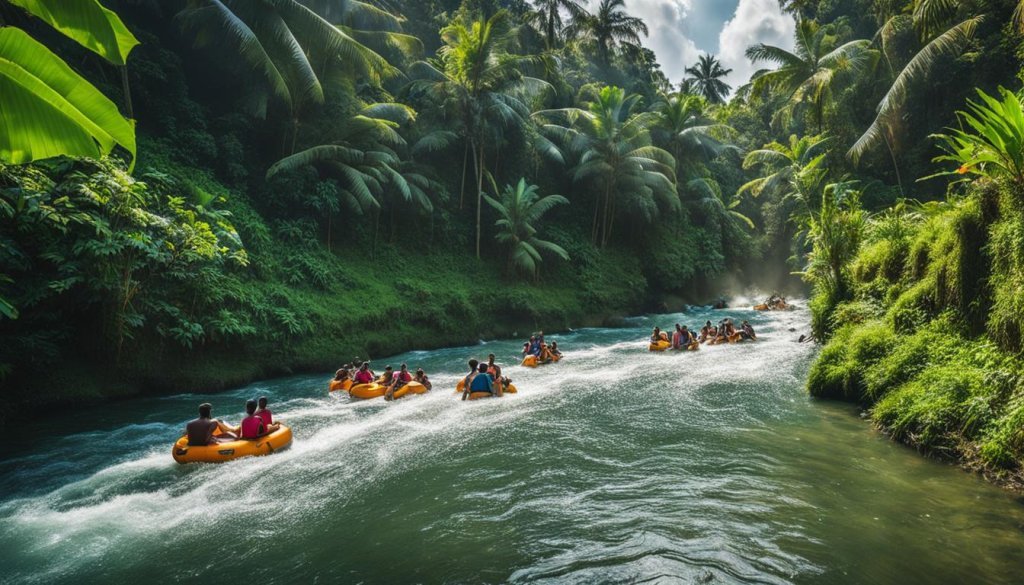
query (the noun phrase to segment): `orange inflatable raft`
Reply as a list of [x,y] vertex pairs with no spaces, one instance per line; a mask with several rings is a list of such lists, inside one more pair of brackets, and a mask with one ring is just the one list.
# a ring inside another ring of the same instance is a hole
[[219,463],[244,457],[269,455],[277,451],[288,447],[292,442],[292,432],[288,426],[281,426],[277,431],[253,440],[240,439],[204,446],[189,446],[187,436],[182,436],[172,448],[172,455],[175,461],[182,464],[196,462]]

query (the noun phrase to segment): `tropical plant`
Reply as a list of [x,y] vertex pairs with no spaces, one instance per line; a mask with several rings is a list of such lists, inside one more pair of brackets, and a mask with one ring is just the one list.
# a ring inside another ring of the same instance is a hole
[[360,76],[375,84],[397,72],[385,59],[356,40],[341,27],[334,26],[312,10],[296,0],[188,0],[186,6],[175,17],[183,31],[192,35],[196,47],[228,46],[237,60],[261,76],[263,92],[249,86],[244,97],[250,111],[261,117],[265,116],[270,99],[275,99],[286,106],[293,120],[292,150],[298,129],[298,120],[304,107],[309,104],[319,104],[324,102],[324,85],[333,79],[332,74],[347,76]]
[[948,134],[932,135],[940,141],[940,147],[947,153],[934,159],[935,162],[950,161],[958,165],[958,169],[941,175],[970,174],[1005,179],[1013,185],[1018,196],[1024,196],[1024,110],[1019,96],[1000,86],[998,99],[977,88],[980,102],[968,100],[967,111],[957,112],[963,129],[950,128]]
[[516,271],[536,277],[543,252],[549,252],[565,260],[569,259],[568,253],[561,247],[549,241],[540,239],[536,225],[549,210],[557,205],[568,204],[568,200],[560,195],[539,196],[537,185],[527,184],[525,178],[521,178],[515,186],[508,184],[496,199],[484,194],[488,204],[498,212],[499,218],[494,225],[497,229],[495,239],[509,249],[508,266],[511,271]]
[[529,91],[550,86],[539,79],[524,75],[522,70],[545,63],[544,58],[511,54],[508,50],[514,42],[512,21],[508,12],[500,10],[488,19],[469,22],[463,19],[451,23],[441,31],[444,46],[440,50],[439,63],[420,62],[413,65],[412,74],[418,78],[410,84],[410,93],[423,92],[459,124],[457,129],[465,141],[460,199],[460,208],[464,199],[466,172],[471,151],[475,172],[477,197],[476,214],[476,256],[480,256],[482,196],[486,164],[484,158],[489,132],[498,128],[523,127],[530,111],[524,99]]
[[616,48],[638,52],[641,44],[641,35],[646,36],[650,33],[647,26],[642,19],[628,15],[625,11],[625,0],[601,0],[595,12],[578,19],[571,28],[570,34],[581,33],[595,43],[599,64],[606,67],[610,65],[612,55]]
[[701,55],[696,64],[685,69],[686,73],[693,76],[683,81],[688,84],[687,89],[691,89],[706,99],[711,103],[716,104],[724,103],[726,97],[732,89],[721,79],[732,73],[732,69],[724,69],[718,59],[709,54]]
[[[876,108],[877,114],[874,120],[848,151],[848,156],[856,164],[865,153],[881,141],[885,141],[891,153],[895,149],[890,139],[890,130],[902,116],[907,94],[913,85],[920,82],[930,74],[940,56],[954,54],[970,41],[983,17],[975,16],[950,27],[942,33],[930,38],[924,45],[906,64],[895,77],[889,89]],[[885,62],[891,67],[892,61],[888,55],[886,39],[890,36],[889,31],[906,16],[898,15],[891,18],[882,28],[876,36],[875,42],[880,45],[882,54],[886,56]],[[893,155],[894,167],[896,164],[895,153]]]
[[833,87],[846,74],[857,74],[868,70],[873,63],[875,54],[869,50],[870,40],[854,40],[838,46],[838,39],[831,27],[823,26],[812,20],[802,19],[797,23],[794,50],[790,51],[774,46],[761,43],[748,48],[746,55],[752,62],[767,61],[778,65],[777,69],[759,72],[752,81],[752,90],[757,91],[779,91],[788,96],[788,106],[783,112],[792,113],[799,105],[808,104],[813,108],[818,133],[822,131],[824,109],[832,97]]
[[657,116],[650,112],[632,112],[641,98],[635,94],[627,96],[624,90],[613,86],[606,86],[600,90],[593,101],[588,103],[586,109],[576,108],[542,111],[534,114],[542,123],[541,151],[558,162],[571,164],[572,181],[589,185],[597,194],[592,225],[592,240],[603,247],[608,243],[615,220],[621,214],[620,205],[649,224],[658,215],[661,208],[677,210],[680,206],[675,187],[675,161],[670,153],[652,144],[650,129],[657,121]]
[[556,49],[560,44],[560,37],[563,27],[562,12],[566,12],[572,21],[583,19],[588,15],[585,8],[576,0],[534,0],[533,20],[539,25],[543,32],[546,46],[548,50]]
[[761,149],[749,152],[744,159],[742,167],[746,170],[761,168],[766,174],[752,180],[740,187],[738,194],[749,192],[752,196],[757,197],[764,193],[774,194],[784,199],[795,197],[803,199],[808,207],[813,196],[811,190],[807,189],[813,183],[812,179],[821,169],[826,153],[824,149],[829,140],[822,136],[812,136],[798,137],[792,134],[787,145],[775,142],[766,145]]
[[657,115],[651,130],[656,142],[663,145],[673,156],[677,163],[676,174],[680,177],[692,177],[697,173],[703,162],[718,156],[728,150],[738,151],[737,147],[722,141],[735,131],[727,125],[716,122],[708,113],[709,105],[706,99],[698,95],[676,94],[661,94],[651,110]]
[[[0,95],[4,96],[4,106],[0,111],[0,161],[17,164],[63,155],[99,157],[110,153],[117,144],[126,149],[134,162],[136,151],[134,126],[119,113],[117,106],[92,85],[76,73],[59,57],[19,28],[3,26],[0,30]],[[20,6],[122,69],[129,53],[138,42],[116,15],[93,0],[72,3],[41,0],[11,0],[13,4]]]

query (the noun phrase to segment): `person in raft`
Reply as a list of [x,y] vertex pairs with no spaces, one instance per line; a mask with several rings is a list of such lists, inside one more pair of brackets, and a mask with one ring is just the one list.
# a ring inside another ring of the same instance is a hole
[[545,342],[542,342],[540,352],[538,358],[541,363],[550,363],[553,359],[553,357],[548,346]]
[[407,363],[402,363],[398,372],[393,374],[392,380],[385,393],[385,400],[392,400],[395,391],[412,381],[412,375],[408,372]]
[[531,336],[530,339],[529,354],[539,357],[541,353],[541,343],[536,336]]
[[346,366],[336,371],[336,373],[330,384],[330,390],[335,390],[342,387],[343,384],[350,379],[350,373],[346,363]]
[[685,342],[683,338],[683,331],[679,323],[675,324],[675,330],[672,335],[671,344],[671,349],[676,350],[681,349]]
[[428,391],[432,389],[432,385],[427,376],[422,368],[418,368],[415,374],[413,380],[423,385]]
[[550,352],[552,356],[557,357],[561,357],[561,353],[557,345],[557,341],[553,341],[549,349]]
[[756,342],[756,335],[752,326],[747,322],[749,321],[744,320],[741,326],[741,334],[744,339],[748,339]]
[[484,362],[478,365],[476,375],[471,378],[467,376],[468,383],[464,389],[462,399],[465,400],[471,396],[474,398],[482,398],[490,396],[502,396],[502,391],[500,387],[495,387],[492,377],[487,373],[488,367]]
[[[191,421],[186,425],[186,434],[189,446],[204,446],[236,439],[237,428],[231,426],[218,419],[212,419],[212,404],[204,403],[198,406],[198,418]],[[219,432],[220,436],[216,436]]]
[[714,330],[711,325],[711,321],[706,321],[705,325],[701,328],[698,340],[702,343],[707,341],[714,336]]
[[249,440],[256,439],[264,435],[268,432],[262,418],[256,414],[257,406],[257,401],[250,399],[245,404],[247,416],[243,418],[239,427],[240,431],[240,438]]
[[258,407],[255,414],[261,418],[268,434],[276,431],[281,427],[280,423],[275,423],[273,417],[272,411],[267,407],[268,401],[267,397],[263,396],[257,400]]
[[385,386],[389,386],[392,384],[394,375],[392,366],[386,364],[384,372],[378,379],[377,382]]
[[362,362],[354,377],[354,384],[368,384],[373,382],[374,377],[369,368],[369,362]]

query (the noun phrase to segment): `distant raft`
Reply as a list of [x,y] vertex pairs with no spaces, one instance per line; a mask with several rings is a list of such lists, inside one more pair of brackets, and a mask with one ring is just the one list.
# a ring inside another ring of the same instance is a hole
[[203,446],[189,446],[187,436],[182,436],[172,448],[172,455],[175,461],[181,464],[201,462],[210,463],[220,463],[244,457],[268,455],[290,446],[292,442],[292,432],[288,426],[281,426],[277,431],[253,440],[240,439]]
[[[371,383],[369,384],[361,384],[351,387],[349,391],[350,396],[360,399],[371,399],[385,396],[387,390],[387,386],[377,383]],[[427,388],[422,384],[418,382],[409,382],[394,392],[393,398],[400,398],[410,394],[423,394],[427,392]]]
[[540,361],[538,356],[532,355],[527,355],[523,360],[521,365],[525,367],[535,368],[540,365],[545,365],[550,363],[554,363],[560,361],[562,355],[555,355],[548,361]]

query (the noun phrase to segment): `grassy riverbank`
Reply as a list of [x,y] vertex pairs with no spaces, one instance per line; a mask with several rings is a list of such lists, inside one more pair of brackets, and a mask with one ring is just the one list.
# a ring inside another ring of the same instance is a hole
[[929,212],[894,214],[870,233],[848,270],[854,290],[851,298],[837,304],[819,293],[813,304],[826,331],[835,331],[810,372],[808,387],[813,396],[854,401],[866,406],[873,421],[893,437],[928,454],[957,461],[1001,483],[1024,487],[1024,363],[1020,358],[1024,317],[1020,300],[1024,299],[1024,217],[1016,194],[991,182],[981,182],[962,198]]

